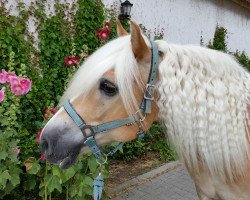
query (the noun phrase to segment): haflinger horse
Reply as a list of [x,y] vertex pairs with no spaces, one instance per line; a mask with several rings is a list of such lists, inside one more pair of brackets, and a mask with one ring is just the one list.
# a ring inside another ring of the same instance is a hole
[[[87,138],[92,137],[90,149],[99,149],[99,146],[113,142],[125,142],[137,138],[138,131],[145,131],[149,129],[153,122],[158,120],[164,123],[167,128],[168,135],[172,142],[180,158],[186,167],[195,184],[198,196],[202,200],[250,200],[250,158],[249,154],[250,112],[250,74],[229,55],[202,47],[188,45],[184,46],[170,44],[161,40],[150,43],[149,39],[144,36],[137,24],[131,21],[131,34],[127,33],[118,20],[117,29],[119,37],[103,46],[90,56],[79,69],[71,81],[61,100],[61,105],[65,100],[69,100],[46,125],[41,136],[41,149],[45,154],[48,161],[58,164],[62,168],[67,168],[74,164],[80,152],[88,152]],[[140,109],[143,101],[150,101],[150,112]],[[148,82],[152,73],[156,74],[156,87]],[[152,62],[158,63],[156,72],[152,72]],[[139,120],[135,119],[131,121],[131,116],[138,116]],[[78,124],[84,121],[84,127]],[[151,94],[145,97],[146,92]],[[152,48],[153,44],[158,48]]]

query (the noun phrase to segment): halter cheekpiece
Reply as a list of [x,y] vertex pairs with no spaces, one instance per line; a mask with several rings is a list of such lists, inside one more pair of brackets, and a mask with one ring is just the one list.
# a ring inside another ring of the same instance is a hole
[[80,129],[84,137],[84,143],[89,146],[89,147],[97,160],[103,157],[112,155],[121,147],[123,143],[121,143],[108,154],[106,155],[102,154],[101,150],[97,143],[96,144],[95,135],[98,133],[104,133],[109,130],[117,128],[125,125],[129,125],[134,123],[138,123],[139,130],[137,134],[138,138],[141,138],[145,135],[141,128],[141,124],[145,117],[145,115],[151,113],[152,102],[154,98],[154,93],[156,85],[156,79],[158,64],[158,48],[155,42],[151,40],[152,52],[152,58],[150,71],[147,84],[146,85],[143,99],[139,110],[135,113],[131,115],[126,118],[120,119],[97,125],[89,125],[85,123],[85,122],[75,110],[72,105],[68,100],[63,104],[64,108],[68,114]]

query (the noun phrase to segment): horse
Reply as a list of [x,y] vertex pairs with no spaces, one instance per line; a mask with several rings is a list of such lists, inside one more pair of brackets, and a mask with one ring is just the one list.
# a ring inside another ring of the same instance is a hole
[[[69,84],[59,103],[60,109],[45,126],[41,135],[41,149],[45,154],[48,161],[57,164],[62,168],[67,168],[74,164],[79,154],[87,152],[91,149],[114,142],[126,142],[138,138],[138,131],[147,131],[154,121],[159,121],[166,126],[168,136],[171,140],[180,159],[186,167],[195,184],[196,190],[200,200],[250,200],[250,158],[249,154],[250,112],[250,74],[231,56],[218,51],[192,45],[180,45],[170,44],[162,40],[153,41],[157,47],[156,58],[158,67],[156,71],[155,86],[150,88],[148,82],[152,61],[153,45],[148,38],[143,35],[139,27],[135,22],[131,21],[131,31],[129,35],[118,20],[117,25],[118,37],[101,47],[88,58],[78,70]],[[110,126],[109,122],[116,121],[120,123],[131,116],[139,114],[139,120],[128,121],[113,128],[102,130],[106,134],[95,134],[91,127],[100,125]],[[83,128],[79,128],[75,121],[69,113],[72,111],[80,120],[84,119],[87,125]],[[140,103],[146,99],[150,101],[150,112],[140,111]],[[93,135],[94,146],[87,147],[85,139]],[[63,103],[67,99],[71,111],[67,110]],[[150,95],[145,97],[145,93],[149,91]]]

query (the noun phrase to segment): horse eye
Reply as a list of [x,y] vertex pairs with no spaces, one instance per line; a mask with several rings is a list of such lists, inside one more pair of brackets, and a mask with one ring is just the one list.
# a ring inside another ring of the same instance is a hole
[[118,90],[117,86],[113,83],[105,79],[103,79],[102,81],[101,79],[100,86],[100,90],[106,94],[106,95],[110,96],[114,96],[118,91]]

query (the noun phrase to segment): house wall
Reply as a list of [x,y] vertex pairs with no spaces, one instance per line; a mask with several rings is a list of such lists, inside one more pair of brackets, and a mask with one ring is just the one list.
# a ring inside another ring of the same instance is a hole
[[[133,5],[131,13],[131,18],[139,24],[143,24],[147,29],[151,31],[152,35],[156,31],[160,32],[163,27],[164,39],[170,43],[187,44],[200,44],[200,38],[202,37],[205,45],[213,38],[215,29],[217,24],[227,29],[228,33],[228,47],[229,51],[241,50],[240,51],[245,50],[249,56],[250,54],[250,10],[241,6],[230,0],[130,0]],[[118,10],[120,6],[120,0],[103,0],[104,4],[108,7],[112,5]]]

